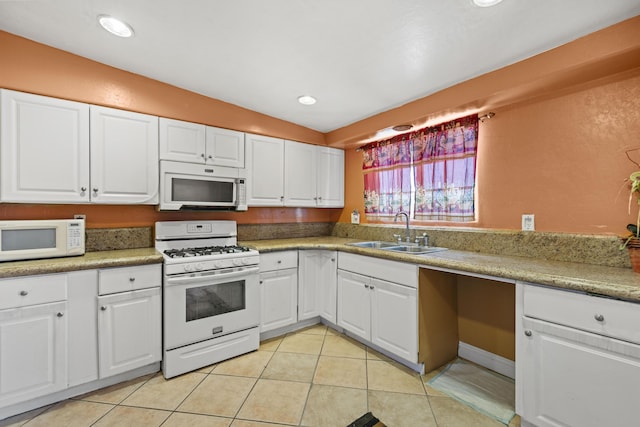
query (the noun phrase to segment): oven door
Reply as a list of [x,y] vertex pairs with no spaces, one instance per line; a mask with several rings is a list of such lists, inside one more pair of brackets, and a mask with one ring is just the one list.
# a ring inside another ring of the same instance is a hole
[[253,327],[258,326],[260,317],[258,278],[259,267],[253,266],[165,276],[164,281],[164,348],[168,350]]

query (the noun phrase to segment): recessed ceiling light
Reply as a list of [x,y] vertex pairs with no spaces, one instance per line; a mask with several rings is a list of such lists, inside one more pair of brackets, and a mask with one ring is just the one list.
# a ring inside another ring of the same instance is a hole
[[114,17],[107,15],[101,15],[97,17],[100,24],[104,29],[113,34],[120,37],[125,37],[125,38],[133,36],[134,33],[132,27],[126,23]]
[[473,2],[476,6],[483,7],[488,7],[493,6],[501,2],[503,0],[473,0]]
[[307,95],[303,95],[298,97],[298,102],[304,105],[312,105],[316,103],[318,101],[313,96]]

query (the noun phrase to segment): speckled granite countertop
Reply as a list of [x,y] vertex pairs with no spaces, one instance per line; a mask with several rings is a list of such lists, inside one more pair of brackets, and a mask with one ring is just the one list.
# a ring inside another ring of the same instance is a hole
[[89,252],[82,256],[10,262],[0,263],[0,278],[15,277],[20,276],[55,273],[100,268],[162,263],[163,259],[162,255],[153,248],[141,248],[137,249],[132,249],[92,252]]
[[423,265],[508,279],[524,281],[548,285],[556,287],[588,292],[640,302],[640,275],[627,268],[610,267],[579,263],[551,261],[525,257],[493,255],[454,250],[450,250],[421,255],[414,255],[350,246],[345,243],[359,241],[353,239],[333,237],[321,237],[267,240],[242,241],[241,244],[252,247],[263,253],[291,249],[317,249],[336,250]]

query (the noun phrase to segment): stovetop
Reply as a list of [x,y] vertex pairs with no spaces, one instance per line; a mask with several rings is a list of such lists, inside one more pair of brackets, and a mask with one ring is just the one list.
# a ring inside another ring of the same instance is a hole
[[175,249],[168,249],[164,250],[164,254],[170,258],[186,258],[191,257],[212,256],[226,254],[240,254],[252,251],[248,247],[232,245],[227,245],[223,246],[215,246],[195,247]]

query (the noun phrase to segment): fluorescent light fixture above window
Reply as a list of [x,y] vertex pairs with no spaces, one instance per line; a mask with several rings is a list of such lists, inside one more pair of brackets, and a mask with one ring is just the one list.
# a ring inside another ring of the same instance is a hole
[[476,6],[483,7],[488,7],[493,6],[501,2],[503,0],[473,0],[473,2]]
[[312,105],[316,103],[318,101],[313,96],[307,95],[303,95],[298,97],[298,102],[304,105]]
[[127,38],[133,36],[134,33],[132,27],[126,23],[114,17],[107,15],[98,15],[98,20],[101,26],[107,31],[117,36]]

